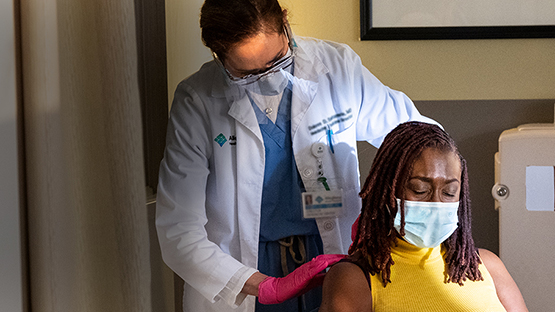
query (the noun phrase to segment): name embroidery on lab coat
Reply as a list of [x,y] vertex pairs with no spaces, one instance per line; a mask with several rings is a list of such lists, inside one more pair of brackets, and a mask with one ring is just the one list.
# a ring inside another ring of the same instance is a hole
[[229,145],[236,145],[236,137],[235,135],[231,135],[230,134],[229,139],[222,133],[221,133],[213,140],[221,146],[219,147],[223,147],[224,144],[229,141]]
[[324,131],[337,124],[342,123],[347,121],[353,117],[351,108],[350,108],[344,112],[337,113],[333,115],[323,119],[322,121],[312,125],[307,126],[309,130],[311,135],[314,135]]

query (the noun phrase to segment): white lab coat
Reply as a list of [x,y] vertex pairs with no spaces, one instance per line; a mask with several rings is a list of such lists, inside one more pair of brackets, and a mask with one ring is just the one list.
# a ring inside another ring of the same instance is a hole
[[[204,64],[199,71],[180,83],[176,90],[169,122],[165,155],[160,167],[157,203],[157,228],[164,262],[185,280],[184,311],[230,311],[235,300],[219,300],[218,295],[235,273],[245,266],[256,269],[257,263],[262,187],[264,178],[265,152],[263,140],[253,108],[247,96],[229,102],[224,91],[225,77],[214,61]],[[293,96],[291,111],[291,129],[293,149],[298,170],[306,188],[317,188],[318,166],[312,148],[317,141],[328,145],[326,129],[332,129],[334,154],[327,147],[322,157],[323,173],[332,189],[343,189],[344,208],[339,218],[322,219],[317,222],[324,244],[324,253],[346,253],[351,242],[350,228],[360,211],[359,176],[356,141],[365,140],[378,147],[384,136],[399,123],[410,120],[433,121],[420,115],[412,103],[404,94],[390,89],[382,84],[362,65],[359,57],[346,45],[313,39],[297,37],[298,51],[294,69],[295,75],[317,83],[317,90],[312,100]],[[247,296],[238,307],[237,311],[254,311],[255,297]],[[226,139],[222,145],[216,141],[219,136]]]

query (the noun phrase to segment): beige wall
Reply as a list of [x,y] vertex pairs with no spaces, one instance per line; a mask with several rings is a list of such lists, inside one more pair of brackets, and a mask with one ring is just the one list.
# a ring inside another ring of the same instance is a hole
[[486,99],[536,99],[555,98],[555,39],[466,40],[366,41],[359,41],[360,31],[359,0],[280,0],[281,4],[290,11],[290,21],[295,34],[342,42],[348,44],[360,55],[365,65],[385,84],[395,89],[403,91],[414,100],[463,100]]
[[203,63],[212,59],[210,52],[201,42],[199,20],[200,8],[204,0],[166,0],[166,28],[167,52],[168,74],[168,97],[170,104],[173,99],[173,94],[178,83],[186,77],[198,70]]
[[[370,41],[360,41],[359,0],[279,0],[283,7],[289,10],[292,27],[296,34],[347,43],[360,55],[365,65],[385,84],[395,89],[403,91],[414,100],[466,100],[515,99],[546,99],[555,98],[555,45],[555,39],[462,40]],[[209,51],[202,45],[198,20],[202,0],[166,0],[168,55],[168,87],[171,101],[175,87],[179,81],[195,71],[206,61],[211,59]]]
[[[525,123],[552,122],[555,89],[555,39],[396,41],[359,41],[359,0],[280,0],[282,6],[289,10],[289,19],[296,34],[347,43],[360,55],[364,64],[386,85],[405,92],[414,100],[421,113],[436,119],[454,136],[471,166],[475,217],[475,238],[480,246],[498,252],[498,218],[490,192],[493,182],[493,156],[497,149],[497,139],[502,131]],[[208,49],[202,45],[198,21],[200,8],[204,0],[166,0],[167,22],[168,72],[170,99],[178,82],[198,69],[202,63],[211,59]],[[366,143],[362,142],[359,150],[362,178],[368,172],[375,150]]]
[[[555,97],[555,39],[466,40],[408,41],[360,41],[359,0],[278,0],[290,13],[289,18],[294,32],[298,35],[327,39],[348,44],[361,56],[363,62],[384,84],[404,92],[415,101],[418,108],[423,114],[438,120],[455,139],[469,166],[469,175],[472,187],[473,219],[474,238],[477,246],[498,252],[499,239],[498,234],[499,220],[490,191],[494,183],[494,154],[497,150],[497,140],[502,131],[526,123],[553,123],[553,105]],[[168,35],[168,82],[171,98],[178,82],[198,69],[203,62],[211,59],[209,52],[201,43],[198,16],[202,0],[166,0]],[[359,151],[362,179],[366,176],[376,150],[365,142],[359,142]]]

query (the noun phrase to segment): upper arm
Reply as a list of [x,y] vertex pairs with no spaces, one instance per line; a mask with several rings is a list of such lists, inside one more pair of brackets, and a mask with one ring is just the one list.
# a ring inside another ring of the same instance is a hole
[[492,277],[497,293],[499,299],[507,311],[528,311],[523,298],[518,287],[503,263],[499,257],[490,251],[483,249],[479,250],[480,257],[483,263]]
[[387,134],[399,124],[410,121],[417,121],[434,124],[440,124],[427,117],[422,116],[412,101],[407,95],[400,91],[392,89],[384,85],[371,73],[362,65],[361,74],[362,95],[357,123],[357,140],[364,140],[376,147],[379,147]]
[[366,279],[363,272],[357,265],[346,262],[341,262],[331,267],[324,280],[322,302],[319,312],[330,312],[339,311],[343,312],[358,311],[372,311],[372,296]]

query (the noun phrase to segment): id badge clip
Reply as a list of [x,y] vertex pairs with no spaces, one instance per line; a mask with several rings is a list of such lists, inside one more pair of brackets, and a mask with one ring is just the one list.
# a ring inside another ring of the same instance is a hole
[[[343,207],[342,189],[338,189],[332,190],[329,185],[329,181],[324,176],[323,159],[325,151],[325,144],[319,142],[312,145],[312,152],[315,158],[319,176],[310,187],[306,188],[311,191],[302,193],[303,211],[303,218],[308,219],[323,218],[338,217]],[[333,154],[333,148],[331,145],[331,140],[329,140],[331,151]],[[331,139],[331,132],[328,132],[328,139]]]

